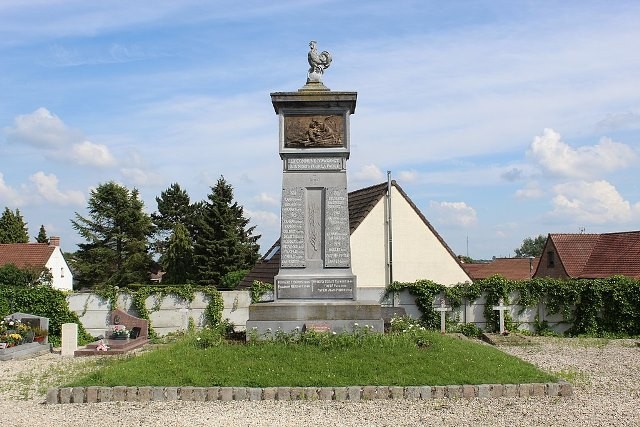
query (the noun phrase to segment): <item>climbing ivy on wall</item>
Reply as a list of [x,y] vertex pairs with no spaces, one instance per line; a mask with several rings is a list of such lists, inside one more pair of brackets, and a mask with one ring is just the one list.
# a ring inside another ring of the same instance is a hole
[[[224,306],[224,301],[221,293],[216,288],[205,286],[179,285],[165,286],[155,286],[132,284],[125,288],[119,288],[116,286],[106,286],[93,290],[97,295],[109,301],[111,310],[117,307],[117,299],[119,294],[125,294],[130,296],[132,300],[132,307],[137,312],[137,316],[149,321],[149,337],[153,338],[157,336],[150,319],[151,313],[159,310],[162,300],[168,296],[175,296],[185,301],[190,303],[194,300],[196,292],[200,292],[210,299],[204,313],[206,324],[213,326],[218,325],[222,320],[222,313]],[[155,303],[149,310],[146,305],[146,300],[150,297],[155,297]]]
[[518,281],[506,279],[498,275],[471,284],[460,284],[450,287],[424,280],[408,283],[396,282],[387,287],[387,294],[404,290],[416,297],[416,304],[422,313],[422,320],[430,327],[437,327],[439,316],[433,309],[434,298],[438,295],[444,295],[450,305],[457,308],[466,300],[472,302],[477,300],[483,295],[486,299],[484,314],[489,330],[498,330],[498,313],[492,310],[492,305],[497,305],[500,298],[507,304],[521,305],[522,310],[544,304],[548,314],[561,314],[564,321],[571,323],[570,335],[589,335],[640,336],[640,280],[619,276],[602,279],[560,279],[540,278]]
[[66,292],[43,285],[32,287],[1,285],[0,290],[0,317],[5,317],[16,312],[20,312],[49,318],[49,342],[56,346],[60,346],[62,323],[78,323],[78,338],[80,345],[90,342],[94,339],[87,333],[76,314],[69,309],[66,297]]

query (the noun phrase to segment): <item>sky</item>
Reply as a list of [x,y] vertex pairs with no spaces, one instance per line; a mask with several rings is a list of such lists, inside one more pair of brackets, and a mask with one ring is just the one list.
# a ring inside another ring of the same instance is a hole
[[155,0],[150,2],[63,0],[0,0],[0,208],[20,209],[34,241],[41,223],[50,235],[59,235],[63,251],[75,251],[82,239],[70,224],[76,213],[85,216],[91,190],[110,180],[140,191],[147,213],[157,210],[156,197],[176,181],[196,201],[203,200],[221,175],[229,182],[260,238],[262,254],[279,237],[282,166],[278,153],[278,120],[271,103],[270,92],[296,91],[306,83],[308,42],[317,39],[319,50],[329,50],[334,60],[322,79],[331,90],[358,92],[357,108],[351,119],[351,157],[347,164],[349,191],[385,182],[388,170],[455,253],[478,259],[512,256],[525,238],[550,233],[594,233],[640,230],[640,53],[640,1],[427,1],[423,0],[369,1],[256,0],[238,1]]

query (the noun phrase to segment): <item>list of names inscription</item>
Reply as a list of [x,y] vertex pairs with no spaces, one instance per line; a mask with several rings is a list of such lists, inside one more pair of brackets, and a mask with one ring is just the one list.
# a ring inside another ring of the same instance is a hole
[[281,254],[281,266],[287,268],[305,267],[305,238],[304,205],[305,189],[300,187],[283,189],[282,202]]
[[348,197],[346,188],[340,187],[327,187],[325,195],[325,257],[324,261],[325,267],[350,267],[350,248],[349,243],[350,235],[347,202]]

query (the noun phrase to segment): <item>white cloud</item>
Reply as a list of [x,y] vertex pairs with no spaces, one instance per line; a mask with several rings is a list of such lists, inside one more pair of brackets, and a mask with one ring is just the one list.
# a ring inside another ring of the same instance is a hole
[[86,140],[81,143],[73,145],[70,152],[71,160],[80,165],[104,167],[114,166],[117,162],[109,150],[108,147],[102,144],[96,144]]
[[553,190],[557,194],[553,199],[554,208],[552,214],[568,218],[575,222],[600,224],[605,223],[624,223],[640,216],[640,202],[633,205],[628,201],[624,200],[615,187],[605,180],[592,182],[582,181],[565,183],[556,185]]
[[585,146],[574,149],[562,141],[560,134],[551,129],[544,129],[543,135],[535,137],[527,154],[544,169],[550,173],[562,177],[595,178],[603,173],[627,167],[633,164],[637,156],[633,149],[624,144],[617,143],[608,138],[604,138],[597,144],[593,146]]
[[80,138],[80,134],[76,131],[68,128],[60,118],[45,108],[41,107],[31,113],[17,116],[14,121],[14,128],[4,128],[8,142],[19,144],[25,144],[36,147],[43,148],[58,148],[67,145],[76,141]]
[[534,181],[527,183],[525,187],[517,190],[515,194],[516,198],[526,199],[530,199],[539,198],[544,196],[544,192],[540,187],[538,183]]
[[261,205],[272,206],[280,206],[280,200],[277,198],[265,192],[263,192],[253,198],[253,200],[257,203]]
[[123,176],[134,185],[138,186],[159,184],[162,183],[162,179],[160,175],[154,172],[146,171],[141,168],[135,167],[130,168],[121,168],[120,171]]
[[602,120],[597,123],[597,128],[607,130],[630,129],[640,128],[640,114],[636,112],[629,111],[629,112],[610,114],[608,115]]
[[430,201],[429,206],[435,213],[440,223],[467,226],[474,225],[477,221],[477,217],[475,209],[469,206],[464,202],[442,202]]
[[384,175],[378,166],[373,164],[369,164],[361,167],[361,169],[353,173],[354,178],[356,181],[373,182],[378,182],[384,179]]
[[259,210],[251,210],[245,209],[245,216],[249,218],[252,224],[259,224],[261,228],[280,227],[280,220],[279,215],[269,211]]
[[419,178],[419,174],[417,171],[413,170],[409,170],[405,171],[400,171],[398,175],[398,179],[402,182],[410,183],[411,182],[416,182]]
[[44,172],[40,171],[29,177],[30,182],[35,186],[36,194],[46,201],[52,203],[63,206],[68,205],[83,205],[85,202],[85,198],[82,192],[70,190],[68,191],[61,191],[58,187],[58,179],[54,174],[46,175]]
[[24,203],[24,199],[19,193],[6,183],[4,179],[4,175],[0,172],[0,203],[10,206],[22,206]]

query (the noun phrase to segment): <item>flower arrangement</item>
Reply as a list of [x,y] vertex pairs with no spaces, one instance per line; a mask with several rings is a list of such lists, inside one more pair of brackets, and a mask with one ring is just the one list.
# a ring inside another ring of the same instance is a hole
[[6,343],[6,347],[10,347],[22,344],[27,337],[33,337],[33,332],[28,324],[24,324],[18,319],[8,317],[0,321],[0,343]]
[[127,330],[125,325],[116,324],[118,325],[112,325],[112,331],[111,338],[116,339],[125,339],[129,337],[130,332]]

